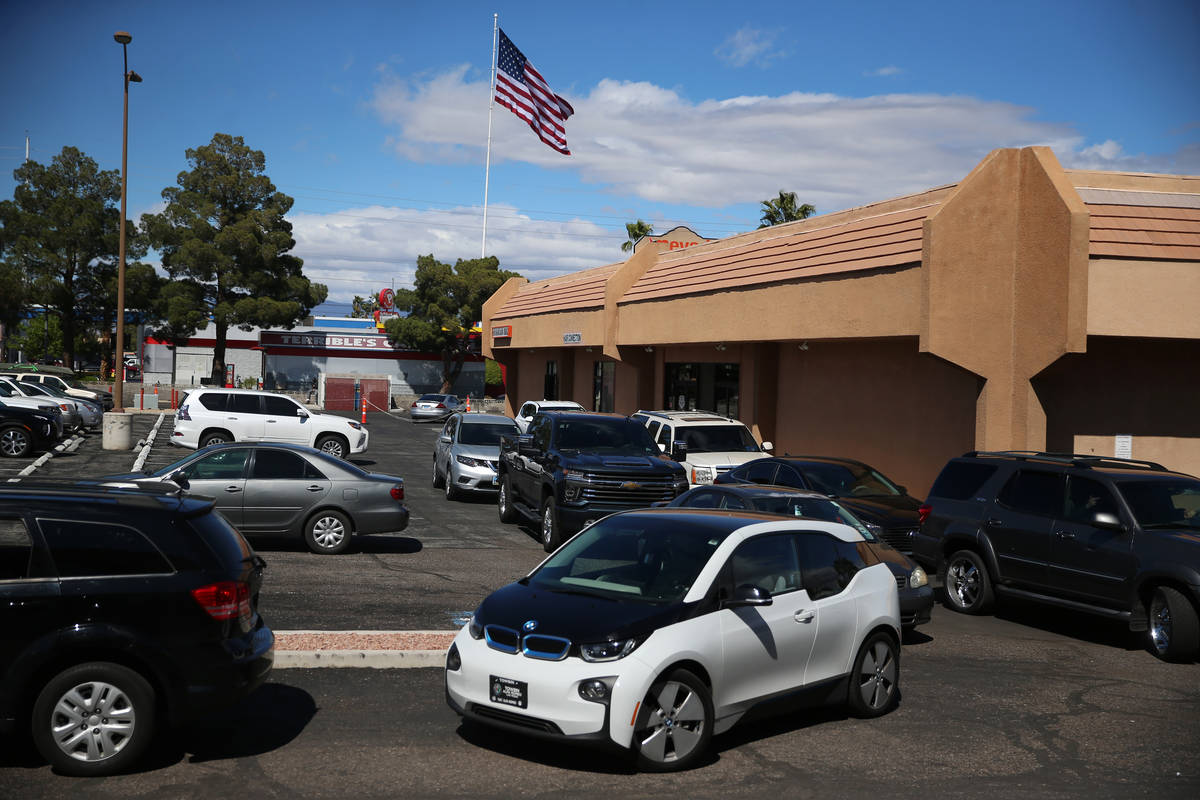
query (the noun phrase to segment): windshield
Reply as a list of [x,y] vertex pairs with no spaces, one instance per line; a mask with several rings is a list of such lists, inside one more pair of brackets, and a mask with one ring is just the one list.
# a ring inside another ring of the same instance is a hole
[[594,454],[617,455],[660,455],[660,451],[651,439],[645,427],[635,420],[597,417],[588,419],[570,419],[562,421],[557,428],[557,447],[561,450],[579,450]]
[[759,446],[745,426],[739,425],[712,425],[714,426],[677,427],[675,431],[675,439],[685,441],[689,453],[726,452],[760,452]]
[[1118,482],[1117,486],[1127,501],[1139,525],[1143,528],[1187,527],[1200,529],[1200,481],[1188,478],[1179,478],[1157,481],[1136,481]]
[[829,495],[861,497],[874,496],[897,496],[903,494],[897,486],[875,470],[862,466],[852,467],[838,464],[809,463],[798,466],[815,489]]
[[521,433],[515,423],[468,423],[464,422],[461,426],[458,439],[460,444],[482,446],[499,446],[499,440],[501,436],[516,436]]
[[582,593],[626,601],[663,604],[682,600],[713,553],[728,534],[727,530],[699,524],[683,527],[672,517],[630,516],[613,516],[600,521],[582,532],[546,561],[528,580],[533,587],[552,592]]

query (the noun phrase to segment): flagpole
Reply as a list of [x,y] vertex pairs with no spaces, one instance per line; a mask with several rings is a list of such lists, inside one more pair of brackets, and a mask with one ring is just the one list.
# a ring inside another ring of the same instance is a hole
[[486,241],[488,196],[490,173],[490,154],[492,139],[492,123],[495,97],[496,70],[498,39],[498,12],[494,17],[493,44],[493,53],[491,65],[491,73],[489,103],[487,150],[485,166],[485,185],[483,209],[483,230],[481,246],[481,259],[486,257]]

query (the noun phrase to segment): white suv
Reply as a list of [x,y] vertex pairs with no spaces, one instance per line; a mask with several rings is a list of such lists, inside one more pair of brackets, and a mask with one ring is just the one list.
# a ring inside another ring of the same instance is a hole
[[526,401],[517,412],[515,421],[521,433],[527,432],[529,424],[538,412],[544,410],[581,411],[587,410],[577,402],[572,401],[544,400],[538,401]]
[[213,388],[193,391],[185,395],[177,413],[171,442],[192,449],[218,443],[236,441],[282,442],[310,446],[340,458],[364,452],[368,445],[368,431],[360,423],[334,415],[310,411],[286,395],[260,391]]
[[772,442],[764,442],[760,446],[745,425],[737,420],[702,411],[640,411],[631,416],[646,425],[652,437],[664,452],[671,453],[675,451],[674,442],[683,442],[686,446],[686,459],[680,462],[687,472],[691,486],[712,484],[718,476],[746,462],[765,457],[773,447]]

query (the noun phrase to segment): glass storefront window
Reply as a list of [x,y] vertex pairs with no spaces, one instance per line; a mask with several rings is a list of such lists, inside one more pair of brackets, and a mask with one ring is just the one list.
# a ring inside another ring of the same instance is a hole
[[666,363],[665,367],[664,408],[668,410],[709,411],[732,418],[739,417],[739,363]]
[[593,410],[599,412],[614,412],[615,362],[607,361],[595,361],[593,375]]
[[546,363],[546,369],[544,379],[544,390],[543,399],[550,400],[558,400],[558,383],[557,362],[549,359]]

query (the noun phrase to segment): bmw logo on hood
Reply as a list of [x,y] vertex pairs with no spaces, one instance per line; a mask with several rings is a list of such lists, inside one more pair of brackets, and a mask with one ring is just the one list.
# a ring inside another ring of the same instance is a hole
[[537,627],[539,623],[535,620],[529,620],[524,623],[522,627],[524,631],[528,633],[534,631]]

